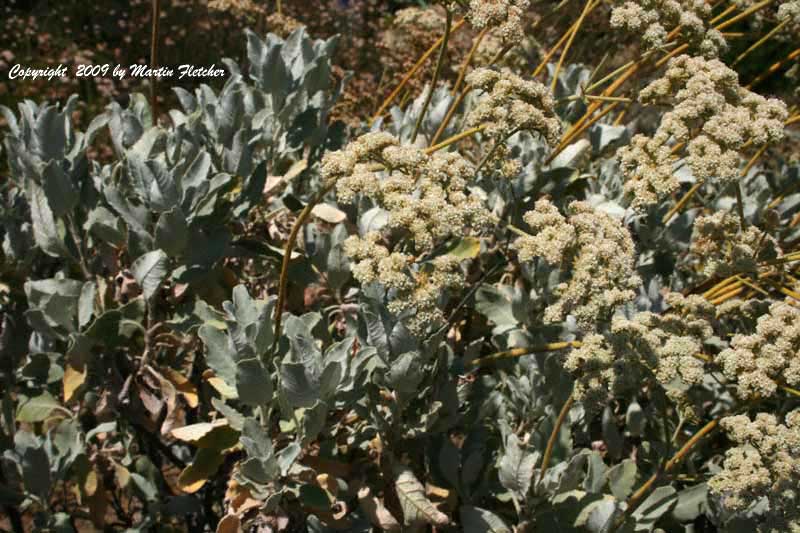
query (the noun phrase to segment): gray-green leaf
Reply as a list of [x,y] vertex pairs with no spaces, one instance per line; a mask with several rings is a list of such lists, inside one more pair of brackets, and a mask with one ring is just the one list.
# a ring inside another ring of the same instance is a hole
[[623,502],[630,494],[636,481],[636,476],[637,470],[636,463],[630,459],[626,459],[613,467],[608,472],[608,478],[611,491],[614,497]]
[[273,391],[272,382],[269,375],[261,362],[254,358],[239,361],[237,365],[236,380],[236,384],[239,400],[246,405],[257,406],[263,406],[269,403],[272,399]]
[[408,526],[424,523],[439,526],[449,525],[449,518],[444,513],[440,512],[426,496],[424,487],[409,468],[404,466],[398,466],[396,470],[396,479],[395,486],[404,517],[404,524]]
[[656,488],[645,501],[631,514],[636,521],[635,531],[640,532],[651,532],[658,520],[665,514],[672,510],[678,500],[678,495],[676,490],[670,486],[664,486]]
[[60,232],[52,211],[48,203],[44,190],[33,182],[29,184],[30,193],[29,202],[30,206],[34,237],[36,244],[47,254],[54,257],[69,257],[61,237]]
[[179,206],[174,208],[161,214],[156,225],[155,232],[155,246],[163,250],[170,256],[174,257],[180,255],[187,246],[189,229],[185,216]]
[[167,275],[169,266],[167,255],[160,249],[145,254],[139,257],[133,264],[131,269],[133,274],[142,290],[144,296],[146,300],[150,300],[156,293]]
[[29,399],[18,406],[16,414],[17,421],[31,423],[43,421],[47,419],[53,410],[61,408],[59,403],[50,393],[45,391],[40,395]]
[[460,513],[461,525],[465,533],[511,533],[511,530],[500,517],[485,509],[471,506],[461,506]]
[[519,441],[516,435],[510,434],[506,442],[505,454],[502,457],[499,468],[499,476],[501,484],[507,489],[513,492],[517,497],[521,498],[525,496],[530,488],[534,468],[538,460],[538,454],[529,452],[521,448]]
[[49,204],[55,217],[60,217],[72,211],[77,204],[79,198],[78,193],[71,181],[69,176],[64,171],[56,160],[52,160],[44,167],[42,177],[42,186],[44,190]]

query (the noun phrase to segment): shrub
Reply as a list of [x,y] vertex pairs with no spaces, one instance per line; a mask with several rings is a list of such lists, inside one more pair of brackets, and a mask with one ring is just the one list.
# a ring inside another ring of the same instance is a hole
[[[157,116],[143,94],[112,103],[81,128],[73,121],[78,99],[1,109],[6,124],[3,147],[9,174],[3,181],[0,352],[0,503],[13,530],[422,531],[796,531],[800,442],[797,398],[800,394],[799,223],[796,97],[775,83],[776,98],[756,91],[796,57],[796,36],[772,41],[760,37],[792,26],[793,3],[762,13],[767,3],[729,8],[694,2],[605,4],[590,0],[564,21],[557,6],[523,0],[471,0],[402,12],[402,24],[432,24],[444,34],[427,44],[429,84],[407,85],[396,76],[374,115],[336,113],[348,80],[335,66],[338,38],[314,39],[285,14],[278,19],[253,2],[215,3],[262,17],[277,33],[246,32],[246,62],[224,59],[230,76],[222,87],[174,88],[179,107]],[[611,65],[579,41],[590,17],[603,19],[626,54],[642,46],[640,58]],[[765,46],[788,57],[745,81],[733,67]],[[520,42],[551,16],[563,25],[563,38],[531,51]],[[100,134],[109,136],[109,157],[94,157]],[[483,39],[496,39],[493,57],[477,53]],[[449,39],[468,24],[476,27],[461,41]]]

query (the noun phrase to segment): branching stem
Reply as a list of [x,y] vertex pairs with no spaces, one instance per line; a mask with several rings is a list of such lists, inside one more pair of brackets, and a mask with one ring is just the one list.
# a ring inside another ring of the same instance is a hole
[[446,9],[446,19],[445,32],[441,42],[439,54],[435,68],[432,81],[423,106],[418,117],[411,137],[410,144],[414,145],[425,116],[430,105],[442,68],[446,54],[448,44],[451,31],[452,21],[452,13],[450,9]]
[[470,367],[479,367],[505,359],[516,358],[535,353],[540,353],[570,348],[578,348],[583,344],[579,341],[565,341],[561,342],[557,342],[525,348],[515,348],[499,352],[467,362],[465,366]]
[[570,34],[563,51],[556,66],[551,84],[551,92],[554,93],[557,85],[558,77],[563,64],[563,62],[586,16],[596,4],[593,0],[587,0],[583,10],[570,33]]
[[273,356],[277,351],[281,334],[281,324],[283,309],[286,299],[289,266],[294,249],[300,230],[310,216],[313,209],[335,186],[335,182],[326,186],[313,197],[301,212],[293,226],[284,249],[284,256],[282,262],[279,280],[278,295],[275,312],[274,323],[274,337],[272,349]]
[[[379,118],[392,103],[410,80],[419,70],[431,55],[441,46],[444,36],[439,39],[421,56],[417,62],[404,76],[398,85],[384,101],[371,119],[370,126]],[[449,33],[451,35],[459,29],[465,24],[465,20],[461,19],[453,25]]]
[[[158,68],[158,53],[159,31],[161,4],[161,0],[152,0],[152,17],[151,40],[150,67],[154,70]],[[153,125],[158,125],[158,119],[157,84],[158,80],[158,76],[151,76],[150,81],[150,89],[151,105],[153,121]]]
[[665,465],[663,469],[655,473],[628,499],[625,511],[616,521],[610,532],[613,533],[621,527],[627,517],[631,515],[639,506],[652,487],[663,475],[667,474],[684,459],[689,452],[706,436],[710,433],[719,425],[719,419],[713,419],[704,426],[687,441]]
[[540,469],[539,481],[541,484],[551,459],[553,450],[562,426],[575,400],[574,394],[572,392],[562,407],[547,443]]

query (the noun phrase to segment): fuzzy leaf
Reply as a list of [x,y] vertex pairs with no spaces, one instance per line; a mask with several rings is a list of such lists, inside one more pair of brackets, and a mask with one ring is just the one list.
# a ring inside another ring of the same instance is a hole
[[634,461],[627,459],[613,467],[607,472],[610,488],[612,493],[618,500],[623,501],[629,496],[633,489],[636,479],[637,467]]
[[426,496],[424,487],[409,468],[400,465],[396,470],[396,477],[395,486],[404,517],[404,525],[409,526],[425,523],[437,526],[444,526],[449,524],[449,518],[444,513],[440,512]]
[[90,321],[94,314],[95,295],[97,290],[97,285],[93,282],[85,282],[82,287],[78,305],[78,325],[82,330]]
[[281,380],[281,387],[289,403],[294,407],[312,407],[320,397],[319,381],[307,372],[306,366],[302,363],[290,362],[285,362],[280,366]]
[[519,440],[515,434],[510,434],[506,443],[505,453],[501,460],[499,468],[499,476],[501,484],[507,489],[515,493],[517,497],[524,498],[530,488],[534,469],[538,460],[538,454],[528,452],[520,447]]
[[27,448],[23,454],[22,459],[23,482],[26,490],[36,495],[40,498],[46,499],[51,489],[51,480],[48,456],[44,448],[31,446]]
[[475,295],[475,308],[489,320],[498,326],[515,326],[519,323],[513,312],[511,299],[509,295],[490,285],[481,285]]
[[34,183],[29,184],[30,192],[29,202],[30,206],[34,238],[37,245],[47,254],[54,257],[67,257],[69,256],[60,235],[59,229],[43,189]]
[[20,422],[29,422],[27,423],[41,422],[47,419],[54,410],[61,408],[59,402],[49,393],[45,391],[40,395],[29,399],[18,406],[16,414],[16,420]]
[[215,327],[208,324],[205,324],[199,328],[198,335],[206,346],[206,364],[213,370],[217,377],[222,379],[231,387],[235,386],[236,380],[235,352],[234,348],[229,341],[228,335],[224,332]]
[[678,499],[675,507],[672,512],[674,518],[683,523],[691,522],[708,510],[708,486],[705,482],[700,484],[688,487],[678,493]]
[[602,417],[602,434],[610,456],[616,459],[621,458],[624,443],[623,438],[616,424],[616,420],[609,406],[605,407]]
[[155,232],[155,246],[165,251],[168,255],[173,257],[181,254],[187,246],[189,230],[185,216],[178,206],[168,211],[163,212],[160,216],[156,225]]
[[263,406],[267,404],[272,400],[273,392],[272,382],[269,375],[261,362],[254,358],[239,361],[237,365],[236,384],[239,400],[246,405],[257,406]]
[[636,521],[635,531],[640,532],[651,532],[658,520],[675,506],[678,500],[678,495],[676,490],[670,486],[663,486],[655,489],[641,505],[633,512],[632,516]]
[[495,514],[485,509],[471,506],[462,506],[460,509],[460,515],[461,525],[465,533],[511,533],[512,531],[505,523],[502,519]]
[[79,199],[78,193],[68,176],[57,161],[53,160],[44,167],[42,177],[42,186],[45,192],[49,206],[51,206],[54,217],[61,217],[73,210],[77,204]]
[[168,273],[169,264],[167,256],[163,251],[159,249],[145,254],[139,257],[133,264],[131,269],[134,276],[142,290],[145,299],[149,301],[155,295]]

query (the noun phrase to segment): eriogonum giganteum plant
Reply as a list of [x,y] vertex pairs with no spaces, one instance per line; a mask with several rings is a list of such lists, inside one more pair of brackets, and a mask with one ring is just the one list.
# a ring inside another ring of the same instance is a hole
[[[380,23],[344,40],[367,58],[386,51],[386,62],[351,77],[338,63],[337,40],[310,37],[298,2],[209,2],[209,17],[233,10],[252,23],[244,50],[231,51],[226,82],[175,89],[176,109],[154,111],[152,95],[129,94],[76,128],[77,97],[61,103],[20,102],[16,110],[4,107],[0,198],[0,527],[17,531],[462,531],[471,532],[800,531],[797,507],[800,442],[800,212],[797,92],[790,78],[800,56],[795,2],[459,0],[380,8]],[[341,25],[379,9],[366,0],[320,6],[320,17],[342,14]]]

